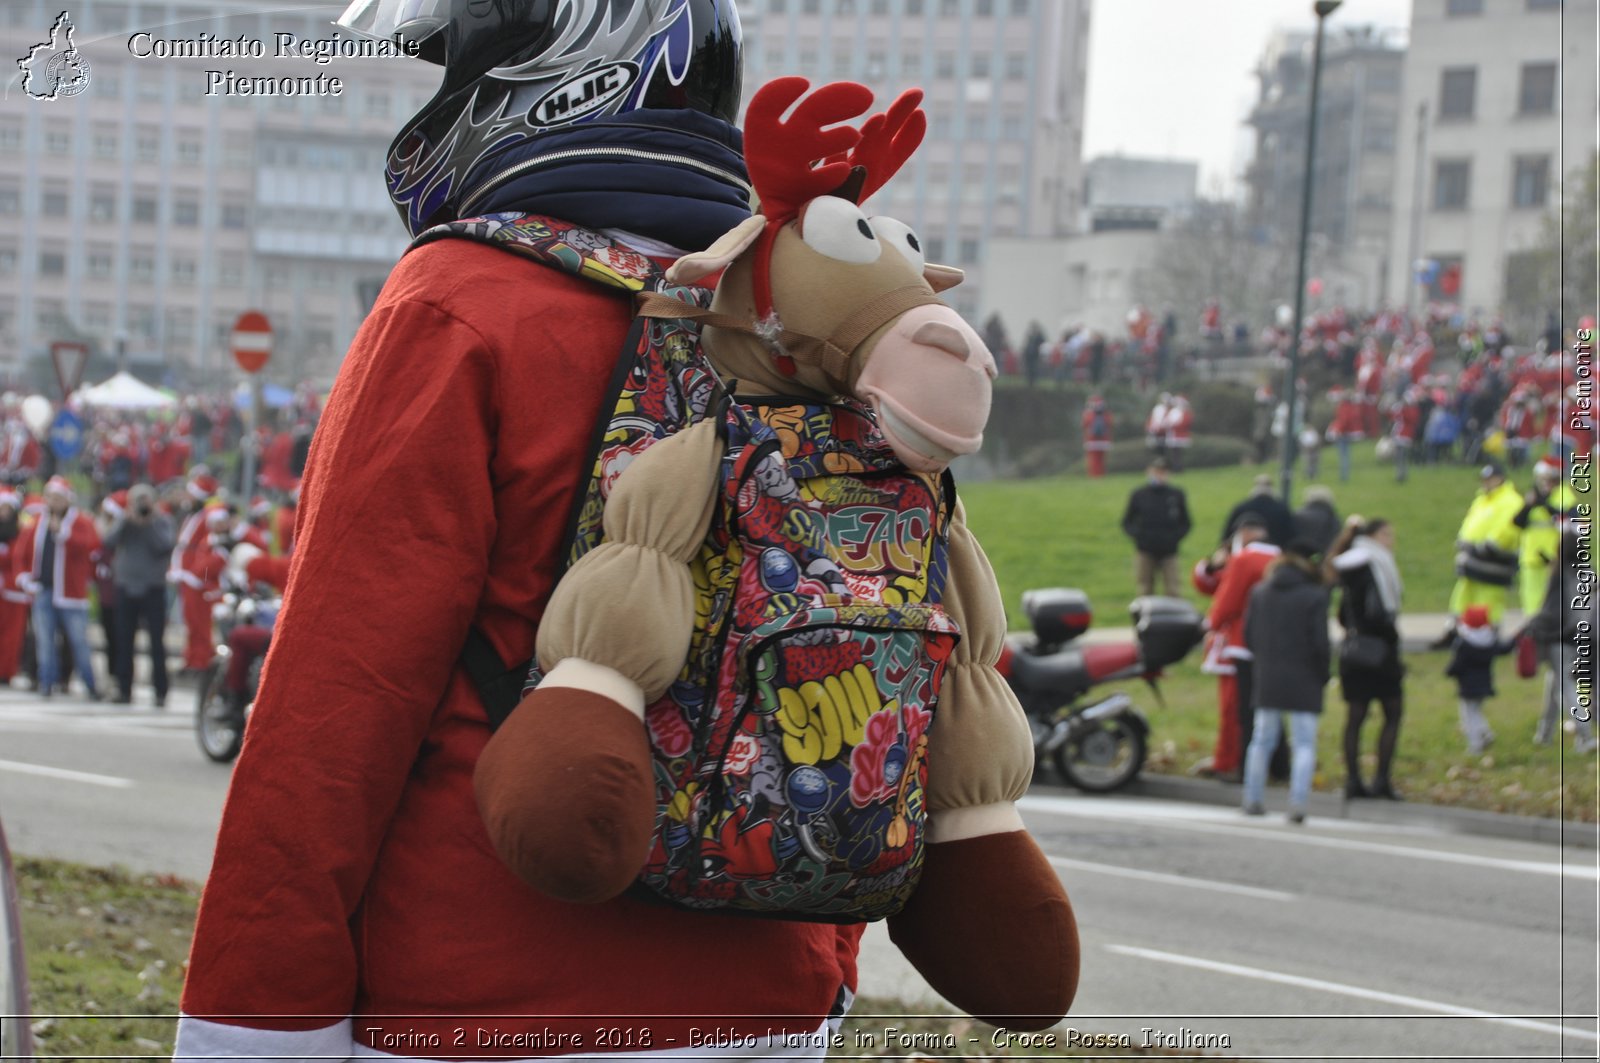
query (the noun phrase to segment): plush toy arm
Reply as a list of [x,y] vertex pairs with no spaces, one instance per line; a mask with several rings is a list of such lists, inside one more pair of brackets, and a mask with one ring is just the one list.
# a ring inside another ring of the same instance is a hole
[[963,634],[948,664],[930,737],[928,802],[931,819],[929,840],[936,843],[1023,829],[1013,803],[1027,791],[1035,762],[1031,732],[1019,701],[995,668],[1003,650],[1006,631],[1003,606],[991,565],[965,522],[964,509],[958,501],[950,536],[949,575],[944,606]]
[[958,507],[953,523],[946,607],[962,626],[963,639],[948,668],[930,736],[928,799],[930,823],[922,880],[904,910],[889,920],[891,938],[929,983],[952,1003],[987,1023],[1022,1029],[1045,1029],[1064,1017],[1076,993],[1080,948],[1072,907],[1052,866],[1022,825],[1014,803],[1028,785],[1033,763],[1032,738],[1020,705],[994,667],[1004,646],[1004,616],[993,573]]
[[[604,517],[606,540],[585,555],[561,580],[540,623],[536,651],[541,666],[555,685],[585,688],[611,696],[642,717],[644,706],[661,697],[683,667],[694,620],[693,583],[688,567],[705,537],[719,497],[717,487],[723,444],[714,421],[706,421],[651,446],[621,474],[608,500]],[[617,672],[623,684],[577,662]]]
[[529,885],[561,900],[578,903],[606,901],[627,890],[646,860],[655,818],[651,755],[642,719],[645,706],[662,694],[683,666],[692,629],[694,602],[689,564],[705,535],[715,507],[722,442],[712,421],[652,445],[621,474],[605,507],[606,542],[590,551],[561,581],[540,624],[537,652],[547,677],[522,702],[485,746],[474,773],[475,796],[490,837],[505,864]]

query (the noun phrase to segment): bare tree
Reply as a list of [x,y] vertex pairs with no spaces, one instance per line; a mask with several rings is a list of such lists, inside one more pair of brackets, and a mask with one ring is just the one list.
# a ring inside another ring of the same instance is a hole
[[1194,321],[1208,299],[1218,299],[1226,322],[1245,318],[1255,329],[1272,320],[1277,305],[1292,301],[1293,252],[1250,229],[1243,208],[1228,200],[1199,200],[1185,219],[1163,234],[1158,262],[1148,275],[1149,290],[1144,302],[1154,307],[1171,307],[1183,321]]
[[1509,323],[1516,331],[1530,333],[1551,313],[1559,313],[1561,321],[1570,327],[1583,316],[1595,314],[1597,293],[1600,289],[1600,271],[1597,267],[1597,205],[1600,201],[1600,154],[1596,154],[1569,172],[1563,184],[1561,203],[1545,215],[1540,242],[1534,249],[1510,256],[1507,263],[1505,301]]

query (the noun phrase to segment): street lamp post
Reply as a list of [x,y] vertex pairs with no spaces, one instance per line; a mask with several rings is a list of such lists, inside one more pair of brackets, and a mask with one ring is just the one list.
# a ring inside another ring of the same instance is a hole
[[1294,465],[1297,457],[1298,441],[1294,434],[1298,416],[1298,386],[1304,319],[1304,305],[1307,282],[1307,258],[1314,174],[1322,52],[1325,19],[1341,5],[1342,0],[1316,0],[1313,9],[1317,19],[1311,73],[1308,127],[1299,234],[1293,326],[1286,390],[1287,398],[1287,418],[1281,474],[1281,492],[1285,504],[1291,504]]

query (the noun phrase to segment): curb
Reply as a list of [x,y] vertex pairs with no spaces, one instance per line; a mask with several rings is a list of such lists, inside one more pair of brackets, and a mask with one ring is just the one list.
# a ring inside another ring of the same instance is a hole
[[[1463,809],[1407,801],[1397,802],[1378,799],[1353,801],[1336,794],[1312,792],[1308,815],[1387,825],[1426,827],[1446,832],[1538,842],[1592,850],[1600,849],[1600,824]],[[1238,808],[1242,803],[1242,786],[1208,780],[1144,774],[1123,792],[1128,794]]]

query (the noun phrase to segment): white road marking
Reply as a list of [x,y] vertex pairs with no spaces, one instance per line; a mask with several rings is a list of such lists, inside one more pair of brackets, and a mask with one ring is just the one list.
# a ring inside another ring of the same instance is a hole
[[1274,830],[1203,822],[1196,818],[1167,816],[1163,814],[1130,814],[1124,809],[1107,816],[1101,802],[1090,803],[1069,798],[1026,796],[1018,801],[1019,809],[1050,814],[1100,818],[1135,819],[1150,825],[1192,833],[1201,832],[1350,851],[1357,851],[1522,872],[1600,881],[1600,865],[1507,859],[1427,848],[1329,837],[1307,833],[1302,830]]
[[28,774],[79,782],[114,788],[130,788],[136,785],[134,781],[130,779],[7,760],[0,760],[0,771],[9,771],[21,774]]
[[1557,1035],[1583,1038],[1600,1042],[1600,1035],[1593,1031],[1530,1019],[1519,1018],[1441,1002],[1235,964],[1225,963],[1133,946],[1108,944],[1104,948],[1113,953],[1302,988],[1354,997],[1397,1006],[1435,1012],[1439,1014],[1480,1019],[1487,1022]]
[[1178,875],[1135,869],[1058,857],[1048,857],[1049,863],[1058,868],[1069,869],[1171,885],[1235,894],[1260,899],[1279,901],[1290,901],[1296,899],[1296,895],[1288,892]]

